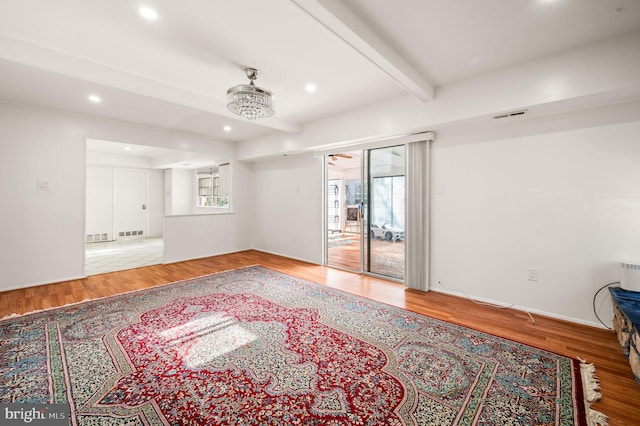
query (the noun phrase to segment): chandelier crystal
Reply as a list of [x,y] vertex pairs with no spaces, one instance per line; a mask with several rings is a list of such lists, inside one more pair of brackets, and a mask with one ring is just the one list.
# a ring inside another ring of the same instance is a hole
[[227,91],[227,108],[232,112],[249,120],[271,116],[275,114],[275,95],[271,92],[265,89],[255,86],[254,82],[257,78],[260,72],[259,70],[252,68],[246,68],[245,72],[250,81],[250,85],[243,84],[232,87]]

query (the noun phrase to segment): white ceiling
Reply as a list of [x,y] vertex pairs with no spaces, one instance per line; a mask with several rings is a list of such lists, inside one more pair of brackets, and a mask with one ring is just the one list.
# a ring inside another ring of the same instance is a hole
[[86,138],[87,164],[100,165],[162,169],[176,168],[181,169],[195,169],[201,167],[209,167],[220,164],[221,160],[209,154],[184,150],[177,150],[147,145],[142,145],[97,139]]
[[[0,0],[0,100],[115,119],[197,134],[225,141],[249,140],[273,132],[299,132],[305,123],[408,93],[428,103],[444,85],[634,31],[640,30],[640,0],[319,0],[128,0]],[[247,82],[242,68],[249,66],[262,70],[256,84],[277,94],[275,117],[250,122],[230,114],[224,105],[227,88]],[[160,19],[146,22],[137,12],[142,4],[155,8]],[[100,105],[86,101],[90,92],[102,96]],[[314,83],[318,90],[311,94],[304,90],[306,83]],[[225,124],[233,127],[230,132],[223,131]]]
[[389,44],[402,53],[433,85],[440,86],[498,69],[530,61],[567,50],[583,46],[640,29],[640,2],[636,0],[414,0],[404,0],[397,2],[385,0],[345,0],[351,9],[380,34],[384,34]]
[[153,158],[173,151],[169,149],[151,146],[139,145],[94,139],[88,139],[87,142],[89,151],[96,153],[100,153],[114,155],[124,155],[128,153],[128,155],[145,158]]

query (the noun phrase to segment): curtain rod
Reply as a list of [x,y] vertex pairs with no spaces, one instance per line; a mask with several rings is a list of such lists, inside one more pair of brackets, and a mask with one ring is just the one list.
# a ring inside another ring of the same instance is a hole
[[435,133],[432,131],[428,131],[418,133],[394,136],[386,138],[373,139],[366,142],[362,141],[352,143],[336,144],[329,148],[323,148],[313,151],[313,155],[317,157],[326,155],[341,151],[347,151],[367,149],[377,148],[408,143],[424,141],[433,141],[435,138]]

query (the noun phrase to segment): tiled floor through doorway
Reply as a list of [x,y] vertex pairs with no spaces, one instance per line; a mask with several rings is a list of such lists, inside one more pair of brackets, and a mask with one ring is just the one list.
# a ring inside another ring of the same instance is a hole
[[160,236],[153,238],[148,238],[123,241],[100,242],[94,243],[87,243],[85,251],[85,271],[87,276],[116,271],[135,268],[163,263],[163,240]]

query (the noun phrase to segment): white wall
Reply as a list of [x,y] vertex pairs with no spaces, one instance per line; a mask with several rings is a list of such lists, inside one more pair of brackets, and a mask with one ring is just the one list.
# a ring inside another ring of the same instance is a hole
[[[233,159],[233,145],[193,135],[149,127],[4,103],[0,103],[0,195],[2,202],[0,221],[3,225],[0,240],[0,291],[82,277],[83,269],[85,230],[85,177],[86,173],[85,138],[92,138],[138,144],[148,144],[151,140],[156,146],[210,153],[218,158]],[[236,229],[231,227],[224,246],[248,248],[250,237],[232,232]],[[50,184],[50,190],[37,190],[37,181]],[[251,222],[249,217],[244,217],[244,224]],[[242,206],[242,200],[234,200]]]
[[175,168],[170,170],[169,173],[171,176],[170,182],[171,206],[171,215],[182,215],[193,214],[194,212],[196,201],[195,196],[196,192],[194,188],[194,175],[195,171],[191,169],[179,169]]
[[327,231],[322,229],[322,192],[324,185],[322,178],[322,159],[307,154],[268,160],[253,164],[253,190],[252,245],[255,249],[316,263],[322,263],[322,236]]
[[[597,320],[592,311],[592,297],[602,285],[618,280],[618,262],[627,259],[640,259],[640,147],[638,140],[640,121],[543,132],[539,128],[552,128],[554,119],[539,120],[538,127],[521,122],[512,126],[481,129],[437,136],[432,153],[432,232],[431,286],[436,290],[459,292],[486,299],[511,304],[575,321],[596,325]],[[599,316],[610,321],[611,309],[606,292],[598,301]],[[539,282],[527,281],[528,267],[539,268]],[[531,135],[519,135],[528,126],[531,130]],[[579,118],[580,113],[574,113],[567,120]]]
[[113,232],[113,207],[114,185],[114,168],[111,166],[97,165],[87,164],[86,185],[86,234],[107,234],[107,239],[110,240],[114,239]]
[[164,190],[163,171],[158,169],[149,169],[149,196],[148,200],[149,206],[149,237],[157,237],[162,236],[164,216]]
[[232,209],[222,213],[210,214],[197,214],[165,217],[164,236],[165,249],[164,262],[169,263],[251,249],[251,218],[253,214],[252,197],[253,193],[251,171],[247,164],[240,162],[234,162],[231,169],[232,177]]
[[[0,222],[2,226],[0,249],[0,290],[78,277],[82,275],[84,236],[85,147],[83,134],[74,126],[45,111],[27,109],[0,104],[0,196],[3,202],[0,211]],[[37,180],[50,182],[51,190],[37,190]]]

